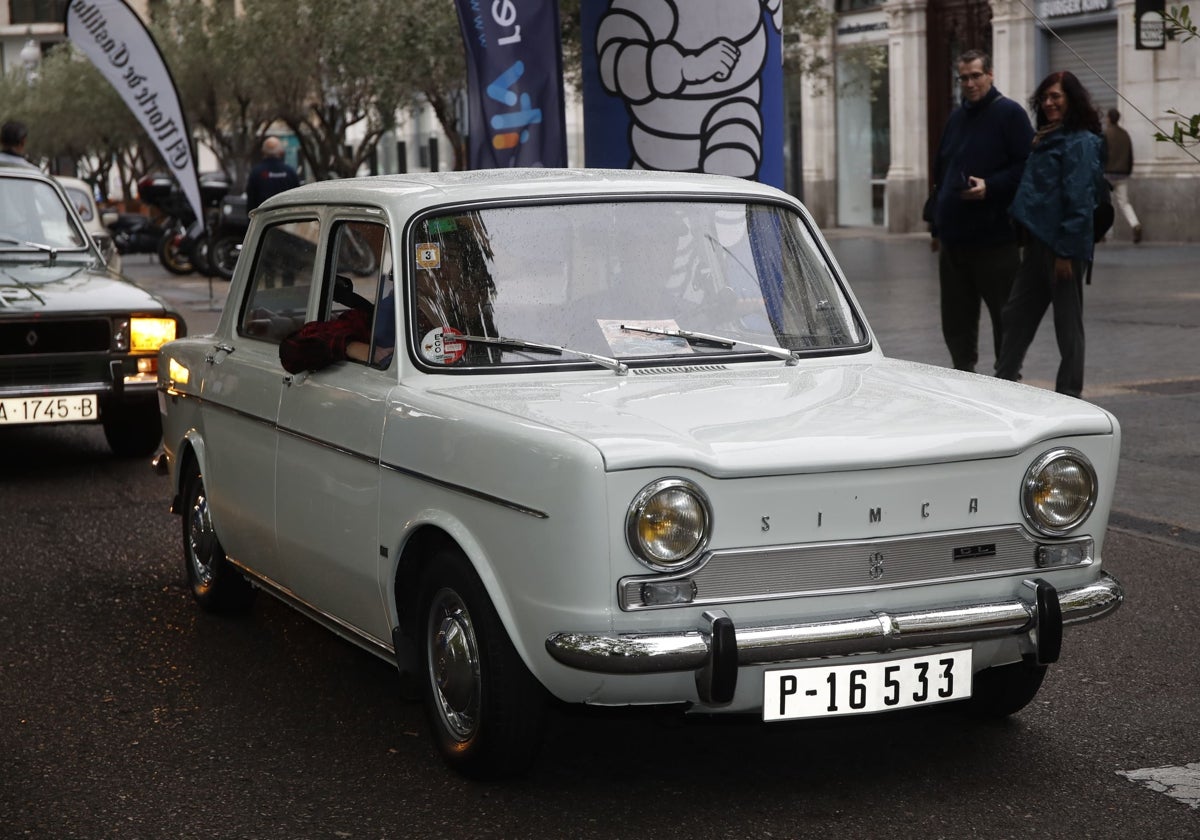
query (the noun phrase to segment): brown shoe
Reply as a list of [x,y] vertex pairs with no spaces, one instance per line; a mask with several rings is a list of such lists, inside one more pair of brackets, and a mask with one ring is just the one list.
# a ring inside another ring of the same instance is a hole
[[1133,226],[1132,233],[1132,239],[1135,244],[1140,243],[1142,236],[1142,228],[1140,224]]

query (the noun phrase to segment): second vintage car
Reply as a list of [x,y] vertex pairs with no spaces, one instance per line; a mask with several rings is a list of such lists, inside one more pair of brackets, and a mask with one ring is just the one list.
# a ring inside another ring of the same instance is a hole
[[159,347],[186,332],[182,317],[158,298],[125,279],[107,266],[96,237],[89,234],[60,184],[32,168],[0,167],[0,429],[23,425],[61,423],[100,423],[110,448],[120,456],[150,455],[162,439],[156,370]]
[[984,715],[1010,715],[1028,704],[1062,651],[1064,626],[1105,616],[1120,605],[1123,589],[1101,566],[1120,444],[1118,422],[1102,408],[1031,387],[885,357],[818,229],[798,201],[770,187],[730,178],[637,172],[534,170],[377,177],[313,184],[278,195],[255,212],[217,332],[167,344],[159,364],[165,450],[192,593],[205,609],[239,611],[262,589],[420,679],[432,732],[449,764],[481,778],[518,772],[534,761],[547,699],[592,705],[677,704],[702,713],[755,713],[767,724],[964,701]]

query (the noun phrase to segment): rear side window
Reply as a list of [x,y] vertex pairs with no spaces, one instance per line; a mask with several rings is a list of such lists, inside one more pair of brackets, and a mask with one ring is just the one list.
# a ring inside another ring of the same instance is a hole
[[319,222],[313,218],[284,222],[266,229],[260,237],[258,250],[253,256],[254,261],[247,295],[241,314],[238,331],[242,335],[278,344],[286,336],[304,324],[310,292],[315,274],[316,255],[320,232]]

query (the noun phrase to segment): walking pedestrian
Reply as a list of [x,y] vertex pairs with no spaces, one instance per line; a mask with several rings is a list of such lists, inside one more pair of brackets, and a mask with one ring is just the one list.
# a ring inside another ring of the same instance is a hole
[[1053,305],[1055,331],[1061,358],[1056,381],[1057,392],[1077,397],[1082,393],[1085,345],[1082,312],[1083,274],[1093,255],[1093,217],[1105,156],[1099,117],[1085,88],[1071,71],[1053,72],[1039,84],[1029,103],[1036,116],[1037,129],[1033,147],[1011,208],[1012,217],[1024,232],[1024,247],[1020,270],[1010,298],[1003,311],[1004,336],[996,376],[1011,380],[1019,379],[1024,358],[1048,306]]
[[284,161],[285,149],[283,144],[277,137],[271,136],[264,141],[262,148],[263,159],[250,170],[246,186],[247,210],[254,210],[267,199],[288,189],[299,186],[300,182],[296,170]]
[[1131,138],[1125,129],[1119,125],[1120,112],[1114,108],[1107,111],[1108,126],[1104,132],[1107,149],[1107,157],[1105,172],[1107,178],[1113,186],[1112,197],[1113,202],[1120,211],[1131,228],[1133,243],[1139,243],[1142,238],[1142,226],[1128,198],[1127,189],[1127,182],[1134,164]]
[[28,131],[24,124],[15,120],[5,121],[0,128],[0,165],[6,165],[34,169],[39,168],[25,157],[25,148]]
[[1008,298],[1020,260],[1020,251],[1008,211],[1030,151],[1033,130],[1027,113],[1020,104],[1002,95],[993,83],[992,58],[982,51],[970,50],[957,57],[957,71],[963,99],[947,120],[940,142],[935,165],[935,184],[925,215],[938,246],[941,320],[943,334],[954,368],[974,372],[978,357],[978,342],[981,301],[986,305],[991,319],[995,354],[999,356],[1002,334],[1001,311]]

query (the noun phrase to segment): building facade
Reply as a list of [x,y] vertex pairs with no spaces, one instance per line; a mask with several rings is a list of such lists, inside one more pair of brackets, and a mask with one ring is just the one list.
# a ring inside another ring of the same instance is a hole
[[[1149,241],[1200,241],[1200,146],[1187,150],[1153,139],[1157,129],[1169,133],[1174,123],[1170,110],[1189,115],[1200,112],[1200,43],[1168,40],[1163,50],[1137,50],[1133,0],[830,0],[836,23],[814,48],[830,59],[831,79],[801,81],[798,108],[800,114],[799,185],[794,186],[821,224],[832,226],[873,226],[900,233],[925,231],[920,212],[930,187],[932,161],[945,120],[958,100],[955,57],[975,47],[993,55],[996,88],[1024,105],[1040,80],[1052,70],[1069,69],[1081,79],[1102,111],[1115,106],[1133,140],[1135,167],[1128,189]],[[1121,219],[1114,236],[1129,236]]]

